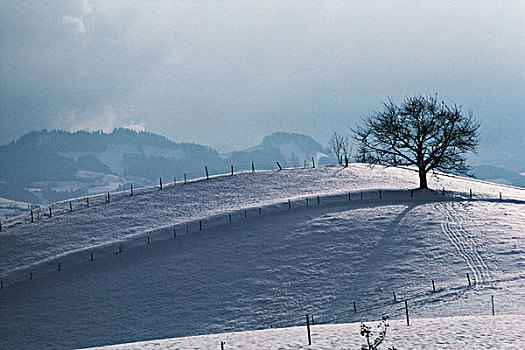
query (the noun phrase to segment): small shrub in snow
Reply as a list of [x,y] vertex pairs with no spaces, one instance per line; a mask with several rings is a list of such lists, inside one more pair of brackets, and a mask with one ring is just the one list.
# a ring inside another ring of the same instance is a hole
[[[366,341],[366,344],[363,344],[361,350],[377,350],[386,337],[387,329],[389,326],[388,321],[387,323],[388,316],[383,316],[381,322],[377,326],[378,330],[377,336],[375,336],[375,332],[372,331],[372,327],[368,326],[361,322],[361,336],[365,337]],[[395,346],[388,349],[391,350],[396,350]]]

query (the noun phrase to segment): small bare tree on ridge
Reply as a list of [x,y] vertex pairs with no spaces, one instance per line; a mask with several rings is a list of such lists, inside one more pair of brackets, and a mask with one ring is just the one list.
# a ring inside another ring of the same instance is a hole
[[351,150],[349,140],[347,136],[340,135],[335,131],[331,136],[329,140],[328,147],[331,152],[336,156],[339,164],[342,164],[342,156],[344,155],[348,157]]

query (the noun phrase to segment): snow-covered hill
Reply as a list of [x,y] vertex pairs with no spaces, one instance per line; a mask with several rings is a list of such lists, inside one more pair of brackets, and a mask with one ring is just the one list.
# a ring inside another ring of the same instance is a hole
[[349,168],[323,167],[217,176],[181,184],[135,190],[111,195],[109,203],[101,196],[79,199],[68,201],[52,204],[49,218],[49,207],[40,207],[31,223],[30,213],[5,221],[0,235],[0,276],[2,280],[0,342],[14,348],[64,348],[101,345],[170,337],[302,325],[305,313],[314,314],[318,323],[326,324],[378,319],[386,313],[394,318],[404,318],[403,300],[408,300],[413,318],[479,315],[490,314],[490,297],[494,296],[497,314],[524,314],[525,193],[523,189],[437,173],[429,179],[430,191],[411,191],[417,184],[418,174],[411,169],[352,164]]

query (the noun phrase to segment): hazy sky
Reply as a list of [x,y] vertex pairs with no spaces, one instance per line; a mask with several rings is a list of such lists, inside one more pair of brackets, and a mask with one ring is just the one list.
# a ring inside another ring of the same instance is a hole
[[291,131],[309,134],[324,144],[332,131],[348,132],[359,117],[377,108],[390,96],[397,102],[410,93],[438,94],[447,104],[458,104],[473,111],[482,124],[481,157],[488,158],[509,154],[525,164],[519,153],[524,147],[525,113],[525,1],[296,1],[117,1],[105,0],[43,1],[3,0],[0,5],[1,78],[0,83],[0,143],[6,143],[31,130],[46,129],[102,129],[108,131],[115,127],[126,126],[160,133],[175,141],[193,141],[213,146],[224,152],[257,144],[264,135],[277,131]]

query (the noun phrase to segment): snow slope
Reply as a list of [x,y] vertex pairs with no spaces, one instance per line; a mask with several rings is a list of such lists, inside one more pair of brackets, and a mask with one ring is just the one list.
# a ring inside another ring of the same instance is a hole
[[[32,224],[27,214],[7,221],[0,235],[0,275],[5,287],[0,293],[0,342],[14,348],[69,348],[202,334],[301,325],[306,313],[315,314],[319,323],[336,323],[375,320],[385,313],[395,318],[404,318],[403,300],[408,300],[413,317],[440,317],[464,315],[485,315],[490,313],[490,295],[495,297],[497,314],[523,314],[525,302],[524,286],[525,190],[442,174],[431,177],[428,183],[435,191],[409,191],[417,185],[417,173],[410,169],[374,167],[354,163],[350,168],[330,167],[265,171],[204,179],[182,184],[136,190],[132,197],[128,192],[112,195],[108,204],[103,196],[91,197],[89,208],[84,198],[72,201],[72,213],[68,201],[53,204],[51,218],[47,207],[41,208]],[[432,291],[431,280],[435,280],[436,292]]]
[[[465,348],[472,349],[523,349],[525,345],[522,332],[525,327],[525,322],[522,315],[507,315],[503,316],[467,316],[443,318],[416,319],[408,327],[404,320],[389,321],[386,340],[382,343],[381,349],[386,349],[394,345],[397,349],[449,349],[453,350]],[[220,343],[225,342],[225,349],[324,349],[328,350],[337,349],[360,349],[365,340],[360,335],[360,322],[349,324],[323,325],[311,325],[312,346],[308,346],[306,327],[293,327],[208,335],[166,339],[142,342],[131,343],[95,348],[90,349],[112,350],[169,349],[220,349]],[[370,321],[367,325],[375,327],[376,323]]]

